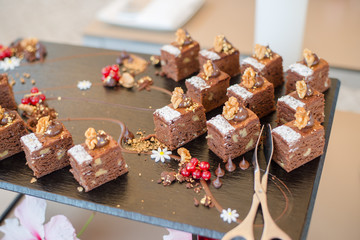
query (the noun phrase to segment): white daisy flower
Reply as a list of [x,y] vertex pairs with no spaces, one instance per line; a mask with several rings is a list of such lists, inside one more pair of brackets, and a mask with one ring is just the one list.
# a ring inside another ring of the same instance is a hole
[[5,71],[10,70],[8,69],[12,70],[16,67],[20,66],[21,59],[16,57],[12,57],[10,58],[6,58],[2,61],[0,61],[0,69],[1,69]]
[[239,217],[239,215],[236,210],[231,210],[229,207],[227,210],[223,209],[221,215],[220,213],[220,217],[224,220],[223,221],[227,222],[226,221],[230,224],[232,222],[236,222],[238,217]]
[[156,150],[152,150],[152,153],[151,158],[156,160],[154,161],[157,162],[160,160],[162,161],[160,162],[165,162],[165,159],[169,160],[172,158],[169,155],[173,153],[171,151],[167,151],[167,148],[161,149],[160,146],[156,152]]
[[90,88],[92,84],[91,82],[87,80],[82,80],[84,81],[79,81],[77,85],[77,87],[81,90],[85,90],[90,89]]

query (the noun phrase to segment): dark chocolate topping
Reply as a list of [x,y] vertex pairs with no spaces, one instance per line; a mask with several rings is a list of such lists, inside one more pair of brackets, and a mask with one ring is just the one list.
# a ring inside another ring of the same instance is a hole
[[[310,67],[317,65],[320,61],[320,60],[316,54],[314,53],[312,53],[314,57],[314,61]],[[303,64],[307,66],[307,62],[305,58],[304,58],[302,62]]]
[[309,117],[309,119],[305,127],[306,128],[312,128],[314,125],[314,118],[312,114],[310,112]]
[[226,163],[225,167],[228,172],[232,172],[236,169],[236,165],[233,163],[231,158],[229,158],[227,163]]
[[244,157],[243,158],[240,162],[239,165],[240,169],[244,170],[248,169],[250,165],[248,161],[246,161]]
[[111,88],[116,86],[118,83],[115,79],[109,76],[103,81],[103,86],[107,87],[111,87]]
[[248,117],[248,113],[247,109],[242,106],[239,106],[239,110],[238,111],[235,115],[233,119],[234,121],[239,122],[244,120]]
[[193,103],[191,98],[186,96],[184,93],[182,96],[182,100],[178,106],[178,108],[185,108],[190,107]]
[[103,134],[97,134],[97,143],[95,148],[101,148],[107,145],[108,143],[109,145],[109,138],[107,134],[105,133],[101,133]]
[[119,65],[123,65],[125,59],[128,59],[131,63],[132,59],[131,56],[125,51],[121,51],[119,56],[116,60],[117,64]]
[[313,91],[310,85],[308,84],[306,84],[307,88],[307,90],[305,96],[308,97],[312,96],[313,95]]
[[263,86],[264,82],[264,81],[263,77],[259,76],[256,76],[255,78],[255,82],[254,87],[258,88],[262,86]]
[[218,167],[215,171],[215,175],[219,177],[223,177],[225,174],[225,172],[221,167],[219,162]]
[[134,137],[134,134],[130,131],[129,130],[126,126],[125,132],[123,138],[123,140],[125,143],[129,141],[130,140],[134,139],[135,135]]
[[50,125],[49,125],[44,134],[46,136],[53,137],[59,134],[63,131],[63,127],[61,123],[57,121],[51,121]]
[[222,186],[222,182],[219,177],[218,175],[217,178],[212,181],[212,185],[217,189],[221,187]]
[[16,115],[13,111],[9,111],[8,110],[4,111],[3,115],[0,121],[0,125],[4,125],[2,126],[9,124],[7,123],[11,123],[16,117]]

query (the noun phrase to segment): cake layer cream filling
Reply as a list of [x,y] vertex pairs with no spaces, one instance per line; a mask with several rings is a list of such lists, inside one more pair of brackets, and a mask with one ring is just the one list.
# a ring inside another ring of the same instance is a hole
[[190,78],[185,81],[190,84],[196,88],[200,90],[203,90],[207,88],[211,88],[210,87],[202,78],[197,76],[194,76]]
[[297,146],[295,145],[301,138],[301,134],[300,134],[291,128],[285,125],[281,125],[281,126],[274,128],[273,131],[274,132],[281,136],[288,144],[291,149],[293,146]]
[[230,133],[236,130],[235,129],[221,114],[218,115],[210,119],[207,123],[211,124],[223,134],[225,138],[229,133]]
[[296,110],[298,106],[299,107],[304,107],[305,105],[306,104],[297,99],[291,96],[287,95],[285,95],[278,99],[278,101],[283,102],[293,109]]
[[237,96],[241,97],[244,101],[248,99],[253,97],[253,93],[249,92],[248,90],[243,87],[242,87],[238,84],[237,84],[230,86],[227,90],[227,91],[231,91],[234,92]]
[[250,57],[245,58],[242,62],[242,64],[248,64],[252,66],[258,70],[258,71],[262,71],[265,66],[265,65],[257,61],[257,59]]
[[167,52],[171,54],[176,56],[176,57],[180,55],[181,53],[181,51],[176,47],[172,45],[165,45],[160,49]]
[[216,60],[220,59],[220,57],[217,53],[204,49],[200,51],[199,54],[207,58],[208,59],[212,60]]
[[24,145],[28,148],[31,153],[42,148],[43,146],[34,133],[32,133],[21,137],[21,139]]
[[75,145],[75,146],[68,150],[68,153],[76,160],[78,164],[83,164],[81,163],[92,161],[93,158],[90,156],[84,148],[83,146],[79,145]]
[[297,73],[302,76],[307,77],[312,75],[313,74],[313,70],[307,66],[304,65],[299,63],[293,63],[295,64],[291,64],[289,67],[290,70]]
[[173,109],[168,106],[165,106],[165,107],[158,109],[153,113],[158,115],[165,120],[169,124],[181,117],[181,114],[177,111]]

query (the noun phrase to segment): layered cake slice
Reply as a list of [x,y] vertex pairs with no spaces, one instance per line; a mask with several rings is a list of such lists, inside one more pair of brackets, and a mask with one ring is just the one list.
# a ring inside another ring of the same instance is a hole
[[320,123],[324,122],[324,103],[325,105],[324,95],[316,90],[312,90],[310,86],[304,81],[296,81],[296,91],[290,93],[290,94],[283,96],[278,99],[277,106],[278,122],[281,124],[295,120],[295,115],[297,107],[302,107],[311,112],[315,120],[319,121]]
[[218,68],[222,71],[228,73],[232,77],[240,74],[240,64],[239,62],[240,54],[239,50],[234,47],[225,37],[224,35],[218,35],[215,39],[213,48],[207,49],[209,50],[204,49],[199,52],[199,62],[201,67],[209,60],[213,61]]
[[161,64],[163,73],[168,77],[176,81],[179,81],[186,78],[199,71],[198,55],[200,48],[199,43],[193,40],[187,31],[182,29],[178,29],[176,33],[176,41],[171,43],[172,44],[164,45],[161,49]]
[[85,133],[86,141],[82,144],[76,145],[68,151],[68,156],[70,157],[71,171],[75,178],[84,189],[87,192],[124,174],[128,172],[127,164],[123,158],[121,149],[118,143],[108,134],[101,130],[100,129],[97,133],[94,128],[89,128]]
[[196,76],[187,79],[185,83],[188,90],[187,93],[190,97],[196,101],[200,102],[204,106],[206,113],[220,106],[227,100],[226,91],[229,86],[230,82],[230,76],[226,73],[222,71],[209,59],[202,67],[202,71]]
[[251,68],[247,68],[244,73],[242,77],[242,83],[230,86],[227,90],[227,97],[234,97],[243,105],[251,110],[260,118],[264,117],[274,111],[275,111],[274,88],[273,84],[267,81],[264,77],[260,76]]
[[36,132],[21,137],[21,143],[25,153],[27,164],[33,171],[35,177],[39,178],[69,165],[69,159],[65,152],[73,146],[73,141],[71,135],[61,122],[54,120],[52,120],[48,117],[44,117],[39,120],[36,128]]
[[5,109],[0,106],[0,160],[2,160],[18,153],[22,151],[20,140],[20,138],[28,133],[25,126],[24,122],[16,111]]
[[15,101],[14,94],[8,80],[8,75],[5,73],[1,74],[0,75],[0,105],[4,108],[10,109],[11,110],[15,110],[17,109],[17,105]]
[[290,65],[287,71],[286,81],[286,94],[296,90],[296,82],[303,80],[310,86],[318,91],[323,93],[331,86],[331,82],[328,76],[329,74],[329,64],[324,59],[320,58],[314,53],[307,49],[304,49],[303,53],[304,59],[301,61]]
[[274,52],[267,46],[263,46],[259,44],[255,44],[254,53],[253,57],[248,57],[241,61],[241,73],[244,74],[245,70],[249,67],[253,68],[259,75],[265,78],[275,86],[273,87],[277,87],[282,85],[284,81],[283,74],[283,60],[281,56]]
[[322,155],[325,142],[325,133],[324,128],[318,121],[314,120],[310,112],[301,107],[298,107],[295,116],[296,119],[283,125],[277,127],[272,130],[274,143],[274,150],[273,159],[284,169],[289,172]]
[[250,110],[242,106],[235,97],[230,97],[223,109],[223,113],[216,116],[207,121],[208,134],[207,137],[208,148],[226,163],[229,159],[233,159],[251,150],[255,147],[256,141],[260,131],[260,125],[259,118]]
[[156,110],[153,115],[154,121],[156,138],[162,143],[164,144],[171,150],[175,149],[191,141],[206,132],[206,121],[205,110],[202,104],[195,101],[188,96],[186,96],[181,88],[177,87],[173,92],[170,104],[162,108]]

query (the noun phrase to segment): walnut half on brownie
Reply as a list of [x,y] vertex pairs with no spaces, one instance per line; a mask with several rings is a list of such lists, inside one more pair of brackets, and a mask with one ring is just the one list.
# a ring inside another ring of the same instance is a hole
[[25,153],[27,164],[33,171],[35,177],[39,178],[69,165],[69,159],[65,152],[73,146],[72,135],[69,132],[60,121],[54,120],[50,120],[49,116],[46,117],[42,117],[38,122],[36,128],[36,132],[26,135],[21,138],[21,143]]
[[156,138],[162,143],[166,145],[171,151],[191,141],[206,132],[206,121],[205,110],[202,104],[198,103],[188,96],[184,94],[183,90],[178,86],[173,92],[171,100],[172,103],[162,108],[156,110],[153,115],[154,121]]
[[26,129],[24,121],[22,119],[16,111],[5,109],[0,106],[0,160],[2,160],[9,157],[22,151],[20,140],[20,138],[28,133]]
[[325,134],[324,127],[317,121],[313,118],[310,112],[301,107],[298,107],[295,116],[296,119],[283,125],[277,127],[272,130],[274,143],[274,150],[273,159],[285,170],[289,172],[322,155],[325,142]]
[[71,171],[75,178],[84,189],[87,192],[117,178],[122,175],[128,172],[127,164],[123,158],[121,149],[118,143],[108,134],[101,130],[100,129],[97,133],[94,128],[89,128],[85,133],[86,141],[82,144],[76,145],[68,151],[68,156],[70,157]]

